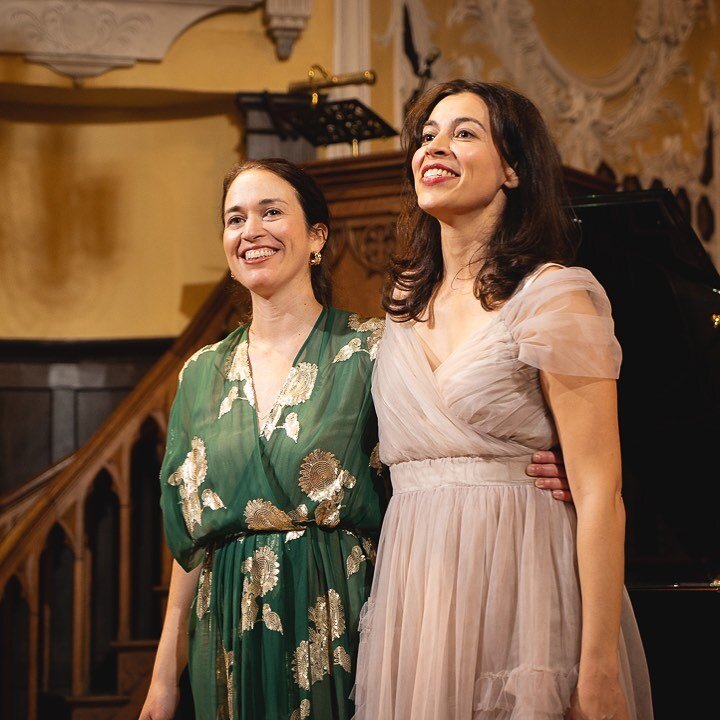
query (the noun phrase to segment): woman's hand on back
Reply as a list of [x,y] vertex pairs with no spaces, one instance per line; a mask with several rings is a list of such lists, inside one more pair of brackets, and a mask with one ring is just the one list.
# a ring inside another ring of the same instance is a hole
[[562,452],[558,449],[545,451],[539,451],[533,454],[532,461],[526,468],[526,474],[535,479],[535,484],[538,488],[551,491],[554,498],[568,503],[573,501],[566,475]]

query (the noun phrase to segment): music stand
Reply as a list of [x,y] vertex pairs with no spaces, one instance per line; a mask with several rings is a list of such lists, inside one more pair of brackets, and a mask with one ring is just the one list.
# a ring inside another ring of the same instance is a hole
[[248,135],[275,135],[282,141],[306,141],[315,147],[347,142],[353,146],[353,155],[357,157],[359,143],[366,140],[393,137],[398,133],[372,110],[356,99],[329,101],[326,95],[317,95],[317,101],[306,93],[238,93],[235,101],[246,117],[246,131]]

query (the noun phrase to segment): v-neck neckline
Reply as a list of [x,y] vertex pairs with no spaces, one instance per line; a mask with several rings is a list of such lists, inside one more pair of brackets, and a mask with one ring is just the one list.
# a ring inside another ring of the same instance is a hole
[[[483,335],[495,324],[502,313],[504,305],[486,324],[471,333],[458,344],[451,351],[445,358],[441,360],[434,351],[419,334],[415,328],[415,323],[412,324],[409,330],[413,337],[416,348],[422,355],[428,368],[433,376],[436,376],[447,363],[461,350],[473,340]],[[428,351],[432,353],[440,362],[434,367]]]
[[257,395],[255,391],[255,386],[253,373],[249,350],[250,346],[249,340],[250,338],[249,325],[247,326],[244,339],[247,345],[248,379],[255,402],[252,406],[253,416],[256,436],[259,438],[264,437],[265,430],[270,419],[274,415],[277,410],[279,398],[284,394],[293,371],[311,339],[312,338],[329,309],[324,306],[318,315],[313,326],[307,335],[299,350],[298,350],[286,375],[275,396],[272,404],[268,412],[265,417],[262,427],[260,427],[260,417],[257,406]]

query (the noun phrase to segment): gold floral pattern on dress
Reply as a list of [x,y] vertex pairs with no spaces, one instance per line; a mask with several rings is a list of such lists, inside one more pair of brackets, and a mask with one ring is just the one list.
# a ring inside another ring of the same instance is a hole
[[334,528],[339,524],[340,518],[340,503],[343,495],[341,491],[338,498],[323,501],[316,506],[315,513],[315,521],[318,526]]
[[227,396],[222,400],[219,411],[218,415],[218,419],[231,410],[232,404],[239,396],[239,390],[237,386],[234,386],[230,388]]
[[300,707],[292,712],[289,720],[307,720],[310,716],[310,709],[311,707],[309,699],[303,699],[300,704]]
[[285,422],[282,426],[285,430],[288,437],[297,442],[300,430],[300,426],[297,413],[291,413],[286,416]]
[[328,499],[336,493],[341,487],[338,477],[341,467],[339,462],[333,453],[320,450],[314,450],[302,460],[300,470],[299,487],[314,501],[320,501]]
[[316,502],[333,499],[345,488],[353,488],[357,479],[341,467],[339,462],[333,453],[321,450],[314,450],[303,459],[300,468],[300,477],[298,483],[303,492]]
[[281,510],[268,501],[258,498],[247,502],[244,512],[244,515],[248,528],[252,530],[276,530],[280,531],[297,529],[290,515]]
[[244,395],[241,396],[236,386],[230,389],[227,396],[222,400],[219,411],[218,419],[228,412],[229,412],[234,401],[239,398],[244,399],[253,407],[255,407],[255,397],[249,360],[248,349],[248,341],[242,341],[236,348],[234,353],[229,359],[227,363],[225,374],[227,380],[233,382],[241,382]]
[[[272,434],[277,428],[284,408],[299,405],[307,401],[311,396],[317,378],[318,366],[312,363],[302,362],[292,367],[283,385],[267,418],[259,430],[259,434],[269,440]],[[296,413],[293,412],[294,418],[287,416],[286,423],[279,426],[285,429],[287,435],[296,441],[300,431],[300,425]],[[288,427],[287,423],[287,419],[291,419]]]
[[213,510],[217,510],[225,507],[224,503],[218,495],[213,491],[209,489],[205,489],[202,493],[201,498],[203,507]]
[[356,314],[352,314],[348,320],[348,325],[350,329],[359,332],[366,332],[370,333],[365,339],[365,347],[363,347],[361,338],[353,338],[345,345],[340,349],[333,360],[333,363],[343,362],[349,359],[356,353],[361,352],[365,352],[369,354],[371,359],[375,360],[384,331],[385,325],[385,321],[378,318],[363,319]]
[[376,557],[376,551],[375,546],[371,538],[365,537],[361,537],[362,546],[366,556],[369,561],[374,564]]
[[305,530],[300,530],[296,531],[291,531],[286,533],[285,539],[285,543],[298,539],[305,534]]
[[361,318],[358,314],[354,313],[348,317],[348,326],[351,330],[362,332],[384,330],[385,322],[383,319],[374,317],[368,318]]
[[373,449],[370,456],[369,462],[369,466],[379,472],[382,471],[383,466],[379,454],[379,441]]
[[357,545],[352,548],[350,553],[346,560],[346,572],[347,578],[359,571],[362,561],[363,563],[366,559],[360,546]]
[[199,620],[202,620],[209,610],[210,606],[212,587],[212,570],[214,550],[211,548],[206,551],[198,582],[197,597],[195,611]]
[[218,656],[216,662],[216,677],[219,685],[225,687],[226,693],[224,698],[220,698],[217,709],[217,720],[234,720],[235,714],[235,695],[233,678],[234,662],[234,651],[225,649],[221,644],[218,648]]
[[[313,684],[322,680],[324,676],[330,674],[333,658],[342,659],[343,663],[335,662],[345,669],[345,650],[338,652],[339,645],[333,649],[332,642],[342,636],[346,628],[345,614],[339,594],[333,589],[329,589],[327,595],[317,597],[315,604],[308,608],[308,619],[311,624],[308,628],[309,640],[302,640],[293,654],[292,665],[294,679],[297,685],[306,690]],[[349,656],[347,664],[349,668]]]
[[265,625],[269,630],[276,631],[282,634],[283,630],[282,624],[278,614],[272,610],[269,604],[265,603],[262,610],[262,619]]
[[300,504],[297,508],[289,513],[290,518],[296,523],[301,523],[306,522],[309,516],[308,509],[305,504]]
[[[259,610],[257,598],[262,597],[275,588],[279,580],[279,564],[277,554],[268,546],[262,546],[254,551],[252,555],[246,558],[242,565],[242,571],[246,576],[243,582],[243,591],[241,599],[241,633],[251,629],[258,620]],[[266,619],[274,623],[275,618],[281,629],[280,618],[272,611],[269,605],[264,604],[262,618],[266,625],[271,629]]]
[[186,360],[181,369],[178,376],[179,383],[181,383],[185,372],[190,363],[194,362],[203,354],[215,350],[221,344],[218,341],[216,344],[208,345],[203,347],[198,350]]
[[181,466],[169,476],[167,481],[169,485],[177,487],[180,496],[183,516],[189,534],[192,534],[196,526],[202,526],[202,513],[203,507],[215,510],[226,507],[217,494],[209,490],[203,491],[202,502],[198,489],[201,484],[205,482],[208,467],[206,450],[204,442],[198,437],[194,437],[191,442],[191,448]]
[[301,688],[305,690],[310,690],[310,683],[309,672],[310,668],[309,645],[308,641],[303,640],[294,651],[291,666],[295,683]]
[[340,666],[344,670],[350,674],[352,667],[351,659],[348,653],[342,646],[337,646],[333,652],[334,664]]
[[333,360],[333,363],[343,362],[347,360],[355,353],[362,351],[362,340],[357,337],[352,339],[338,351]]

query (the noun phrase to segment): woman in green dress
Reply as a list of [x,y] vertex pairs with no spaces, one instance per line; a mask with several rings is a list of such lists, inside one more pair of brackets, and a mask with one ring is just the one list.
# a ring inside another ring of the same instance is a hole
[[[360,610],[370,592],[376,539],[386,499],[377,453],[377,427],[370,392],[371,375],[384,323],[331,308],[330,277],[324,250],[331,222],[323,193],[305,172],[283,160],[262,160],[236,166],[225,179],[223,198],[223,243],[231,273],[252,295],[252,323],[242,325],[219,343],[200,349],[183,367],[170,419],[161,482],[165,532],[174,561],[164,624],[151,683],[139,720],[172,720],[178,701],[178,677],[188,663],[197,720],[345,720],[354,714],[349,695],[353,685]],[[569,499],[556,458],[549,452],[527,471],[559,499]]]
[[[223,204],[223,246],[234,277],[252,293],[252,324],[243,324],[222,341],[199,350],[183,367],[169,423],[166,453],[161,473],[162,505],[167,543],[175,559],[166,618],[150,689],[140,720],[172,718],[177,702],[177,679],[187,657],[197,719],[344,720],[354,712],[348,697],[353,684],[359,612],[369,593],[375,542],[380,526],[385,494],[375,458],[377,430],[370,392],[371,370],[383,329],[382,320],[369,320],[329,307],[329,275],[321,255],[331,222],[323,195],[306,173],[285,161],[253,161],[234,168],[225,180]],[[184,629],[190,615],[186,647]]]

